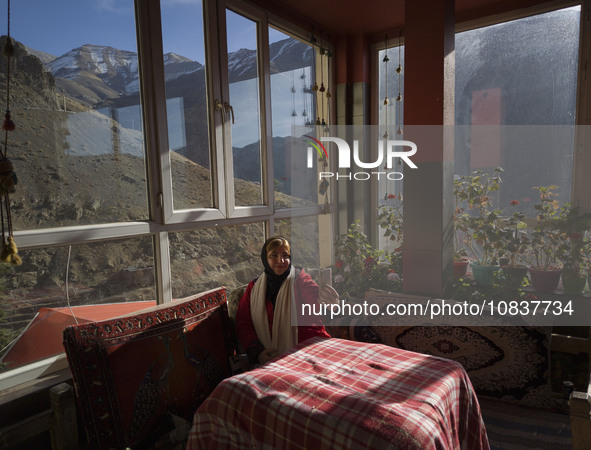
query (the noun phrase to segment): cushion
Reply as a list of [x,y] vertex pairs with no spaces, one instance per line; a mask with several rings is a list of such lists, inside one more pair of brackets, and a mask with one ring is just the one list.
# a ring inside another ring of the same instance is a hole
[[219,382],[230,374],[228,358],[233,352],[230,334],[225,288],[222,287],[119,318],[70,326],[64,330],[64,345],[75,385],[81,416],[87,430],[89,441],[97,448],[139,448],[153,444],[173,423],[167,419],[172,415],[191,421],[193,413]]

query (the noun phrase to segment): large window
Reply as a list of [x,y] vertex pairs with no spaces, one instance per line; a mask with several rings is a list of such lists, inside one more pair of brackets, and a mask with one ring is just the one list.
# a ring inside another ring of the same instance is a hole
[[498,205],[502,209],[509,212],[511,200],[517,200],[529,216],[534,217],[536,213],[533,208],[536,192],[531,189],[535,186],[557,185],[558,200],[565,202],[571,199],[579,39],[580,6],[578,6],[463,32],[456,34],[455,120],[456,132],[455,173],[464,175],[476,170],[489,171],[499,166],[504,169],[503,182],[499,192]]
[[[7,156],[12,160],[19,182],[15,193],[10,195],[15,238],[23,264],[19,266],[0,265],[0,389],[10,385],[13,369],[55,354],[53,350],[12,360],[2,358],[33,334],[38,322],[54,324],[57,349],[61,344],[61,328],[76,321],[104,319],[104,309],[76,317],[88,305],[107,304],[114,315],[125,310],[111,305],[142,307],[142,302],[165,302],[217,286],[236,287],[250,281],[261,272],[260,247],[269,233],[280,232],[296,239],[302,264],[318,265],[318,215],[322,213],[315,187],[306,182],[291,184],[287,148],[274,143],[290,140],[291,108],[286,122],[281,120],[292,97],[291,79],[314,78],[313,46],[271,27],[262,11],[239,1],[142,2],[77,2],[64,0],[47,3],[12,2],[12,36],[18,41],[11,87],[11,111],[18,128],[9,135]],[[296,111],[313,113],[316,104],[314,94],[299,92]],[[0,92],[6,92],[4,57],[0,63]],[[69,23],[67,32],[57,24]],[[62,318],[57,323],[44,317]],[[287,79],[290,91],[284,94]]]

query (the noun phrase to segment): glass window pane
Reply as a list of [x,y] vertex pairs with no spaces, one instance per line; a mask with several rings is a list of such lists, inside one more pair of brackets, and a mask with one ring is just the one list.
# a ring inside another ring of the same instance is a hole
[[209,207],[213,207],[211,161],[211,156],[208,125],[206,69],[202,1],[192,2],[162,2],[161,8],[165,79],[168,134],[173,186],[173,205],[175,210]]
[[316,94],[312,88],[315,82],[314,59],[314,48],[310,45],[272,28],[269,28],[269,49],[271,65],[271,93],[274,181],[275,202],[276,208],[286,208],[306,204],[318,204],[318,196],[316,170],[306,170],[306,152],[292,142],[297,130],[304,134],[311,130],[316,120]]
[[558,185],[559,201],[570,201],[571,193],[578,54],[580,6],[564,9],[456,34],[456,48],[455,111],[456,131],[455,172],[461,176],[476,170],[489,171],[498,165],[505,170],[497,205],[506,212],[510,212],[510,202],[517,199],[528,215],[535,216],[534,206],[536,193],[531,189],[535,186]]
[[264,227],[263,223],[220,227],[188,232],[181,232],[170,235],[171,268],[172,276],[172,298],[180,298],[220,286],[225,286],[230,290],[247,283],[259,275],[262,270],[260,255],[261,249],[265,239]]
[[[318,216],[310,216],[308,217],[299,217],[279,220],[275,221],[275,234],[283,236],[290,242],[292,249],[292,263],[298,267],[302,267],[310,269],[316,269],[320,268],[319,246],[319,235]],[[329,239],[328,234],[324,239]]]
[[[8,134],[7,157],[12,161],[18,180],[15,193],[11,195],[14,230],[149,219],[141,103],[139,99],[139,80],[135,26],[134,1],[117,2],[117,14],[103,2],[37,2],[32,9],[30,2],[12,2],[13,17],[26,17],[27,21],[14,21],[12,35],[17,38],[16,54],[11,63],[10,110],[17,129]],[[62,26],[49,26],[66,20],[70,25],[66,34]],[[0,72],[6,74],[6,57],[1,57]],[[0,89],[5,93],[6,77],[0,77]]]
[[24,263],[18,267],[0,264],[0,329],[4,331],[0,336],[0,370],[8,370],[63,352],[62,341],[62,331],[68,325],[113,317],[155,305],[156,294],[155,287],[153,237],[142,237],[116,241],[19,251]]
[[[403,119],[404,101],[404,46],[395,46],[378,51],[378,72],[379,80],[378,109],[379,125],[378,129],[379,139],[404,139]],[[396,218],[402,218],[402,202],[403,180],[393,179],[386,177],[380,177],[378,181],[378,214],[391,215]],[[378,247],[383,250],[392,251],[400,246],[401,242],[392,239],[392,235],[385,236],[386,230],[381,227],[378,234]],[[401,219],[395,224],[389,221],[392,226],[402,227]],[[396,166],[396,171],[404,172],[404,165]]]
[[[263,203],[261,167],[261,115],[259,85],[257,41],[257,23],[227,9],[226,13],[227,25],[228,71],[230,104],[233,110],[232,115],[234,122],[231,126],[233,165],[233,172],[235,179],[235,202],[237,206],[246,206],[259,205]],[[255,192],[243,188],[243,180],[254,184],[259,187]],[[232,123],[227,120],[226,124]]]

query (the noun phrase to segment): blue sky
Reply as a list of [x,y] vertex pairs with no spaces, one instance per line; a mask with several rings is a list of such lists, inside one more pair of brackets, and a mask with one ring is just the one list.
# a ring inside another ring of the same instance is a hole
[[[17,40],[32,48],[58,56],[84,44],[104,45],[135,52],[137,48],[132,0],[11,0],[11,35]],[[164,52],[174,52],[203,63],[203,46],[202,41],[201,0],[162,0],[163,38]],[[238,18],[232,14],[229,18],[228,29],[232,34],[228,42],[237,44],[229,48],[230,53],[241,48],[254,48],[253,33],[236,26],[236,20],[244,23],[244,18]],[[7,0],[0,0],[0,34],[5,35],[7,31]],[[271,41],[284,37],[279,33],[271,33]]]

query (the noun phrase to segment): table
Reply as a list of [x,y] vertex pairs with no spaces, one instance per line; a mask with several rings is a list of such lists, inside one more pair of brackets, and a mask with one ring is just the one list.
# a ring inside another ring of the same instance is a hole
[[380,344],[372,344],[339,339],[314,338],[301,344],[257,369],[228,378],[221,382],[195,413],[187,449],[228,449],[245,448],[268,449],[388,449],[488,449],[489,445],[478,402],[467,374],[460,364],[450,360],[403,350]]

